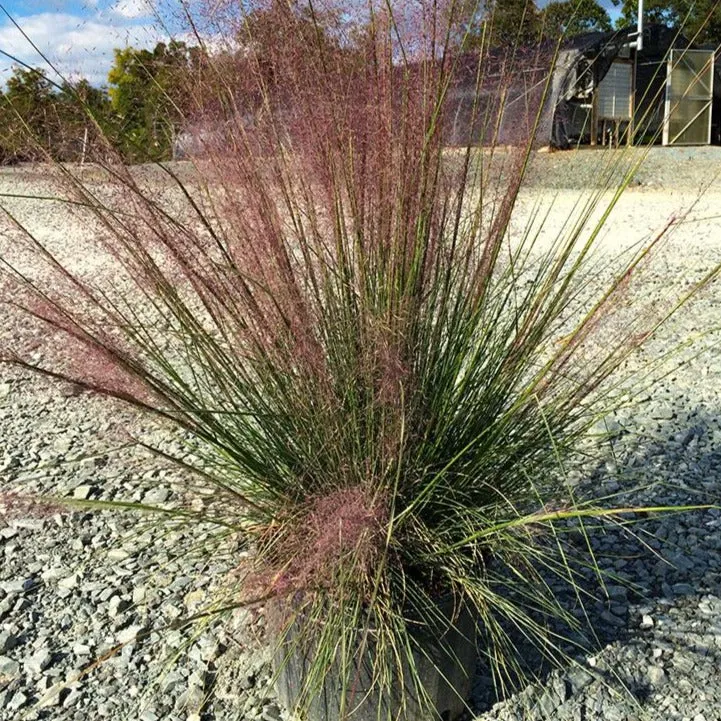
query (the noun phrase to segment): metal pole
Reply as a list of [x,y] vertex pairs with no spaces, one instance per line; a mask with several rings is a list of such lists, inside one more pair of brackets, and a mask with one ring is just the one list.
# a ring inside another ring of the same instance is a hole
[[633,137],[636,127],[635,117],[636,107],[635,99],[636,91],[636,77],[638,66],[638,57],[639,53],[643,48],[643,0],[638,0],[637,21],[637,30],[635,42],[630,45],[634,49],[633,56],[631,110],[631,118],[628,129],[628,136],[627,141],[630,146],[633,142]]
[[594,81],[591,105],[591,123],[590,146],[597,146],[598,126],[598,86],[597,77],[598,73],[594,69]]
[[633,61],[631,67],[631,71],[632,75],[631,80],[631,86],[629,102],[630,110],[630,116],[627,131],[627,145],[633,146],[635,129],[636,95],[636,80],[638,60],[638,51],[633,52]]

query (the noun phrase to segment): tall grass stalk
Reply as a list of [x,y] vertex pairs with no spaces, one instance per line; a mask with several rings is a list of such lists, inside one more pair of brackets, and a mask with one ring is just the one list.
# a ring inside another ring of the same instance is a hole
[[[620,401],[619,370],[685,300],[716,278],[718,267],[692,285],[684,298],[651,307],[633,294],[635,277],[649,264],[664,234],[637,248],[604,288],[585,286],[598,235],[635,169],[636,159],[599,164],[598,187],[583,198],[549,244],[541,242],[538,228],[548,211],[536,205],[518,237],[511,232],[517,201],[538,146],[557,47],[491,49],[488,31],[467,54],[466,3],[448,2],[382,3],[351,14],[338,7],[272,2],[245,8],[216,3],[199,16],[183,2],[177,8],[201,45],[212,37],[214,47],[187,78],[187,93],[173,100],[187,119],[189,163],[127,168],[108,142],[96,148],[92,176],[49,160],[60,198],[88,227],[86,239],[111,272],[78,270],[5,206],[9,244],[1,260],[6,308],[22,313],[33,332],[0,352],[3,360],[129,403],[195,438],[196,474],[216,492],[212,522],[242,534],[253,551],[229,600],[209,613],[275,598],[282,650],[310,643],[315,652],[297,703],[301,712],[318,693],[330,668],[341,670],[343,717],[361,701],[354,662],[361,649],[370,660],[374,692],[387,699],[401,676],[426,710],[432,704],[417,673],[417,628],[437,626],[440,600],[449,599],[478,619],[481,651],[500,693],[526,671],[518,644],[530,642],[553,663],[566,652],[553,618],[575,630],[579,622],[554,596],[548,577],[566,580],[582,606],[589,597],[565,537],[569,518],[584,535],[586,519],[623,518],[632,510],[574,498],[562,472],[591,427]],[[452,149],[446,144],[461,122],[465,143]],[[395,718],[396,710],[378,703],[378,718]],[[462,87],[471,88],[462,107],[456,102]],[[585,565],[598,571],[590,546]]]

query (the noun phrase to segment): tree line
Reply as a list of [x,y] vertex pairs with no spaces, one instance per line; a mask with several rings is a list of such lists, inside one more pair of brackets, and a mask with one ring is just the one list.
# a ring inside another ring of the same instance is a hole
[[[202,49],[176,41],[158,44],[151,50],[129,47],[116,50],[106,86],[97,89],[84,79],[76,83],[55,84],[38,69],[15,68],[0,96],[0,164],[51,159],[63,162],[83,161],[90,149],[103,142],[108,143],[129,163],[166,160],[172,157],[175,139],[187,120],[187,80],[194,75],[199,76],[207,58]],[[540,10],[532,0],[493,0],[492,5],[468,11],[463,50],[471,50],[478,45],[482,36],[493,46],[505,47],[576,35],[588,31],[607,31],[613,27],[606,10],[595,0],[553,0]],[[718,43],[721,39],[721,10],[700,0],[690,10],[685,0],[648,0],[648,20],[670,25],[683,25],[686,36],[700,43]],[[274,30],[260,13],[252,19],[251,33],[255,42],[272,37]],[[613,0],[622,7],[618,25],[635,22],[636,0]],[[483,36],[484,22],[491,13],[490,35]],[[309,32],[317,32],[316,21],[308,19]]]
[[129,162],[163,161],[171,156],[173,139],[182,122],[182,110],[179,106],[183,79],[193,61],[201,52],[199,48],[188,47],[185,43],[172,41],[167,44],[159,42],[152,51],[130,47],[115,50],[113,65],[109,73],[107,86],[99,88],[93,86],[87,81],[54,83],[39,69],[16,67],[0,95],[0,162],[5,164],[52,159],[63,162],[80,162],[101,140],[111,145]]
[[[590,31],[606,31],[635,25],[637,21],[638,0],[610,0],[621,12],[613,24],[608,12],[595,0],[551,0],[541,9],[531,0],[491,0],[490,8],[494,15],[491,43],[501,46],[510,43],[532,44],[544,38],[557,38],[560,34],[567,38]],[[721,45],[721,3],[715,0],[644,0],[644,19],[647,24],[655,23],[682,30],[684,37],[693,44],[714,47]],[[487,13],[488,6],[484,6],[483,13]]]

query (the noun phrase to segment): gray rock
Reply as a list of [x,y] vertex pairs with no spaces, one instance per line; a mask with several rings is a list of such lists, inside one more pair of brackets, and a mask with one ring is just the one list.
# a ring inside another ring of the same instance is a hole
[[51,664],[52,660],[52,655],[47,648],[41,648],[33,654],[25,659],[23,664],[26,672],[33,674],[38,675],[48,668]]
[[77,573],[73,573],[63,578],[58,581],[59,588],[67,590],[72,590],[78,586],[79,578]]
[[151,490],[144,494],[143,498],[143,502],[149,504],[163,504],[170,496],[170,490],[162,486]]
[[6,656],[0,656],[0,677],[14,677],[18,675],[20,671],[20,664],[15,660]]
[[82,692],[76,689],[74,689],[63,699],[62,704],[63,708],[71,708],[75,706],[82,700],[83,696]]
[[116,635],[117,641],[122,644],[129,643],[135,639],[140,634],[144,632],[146,626],[140,625],[132,625],[119,631]]
[[675,653],[674,655],[673,664],[675,669],[686,675],[690,675],[693,671],[696,664],[696,660],[692,655],[685,653]]
[[626,709],[617,706],[606,704],[604,707],[604,721],[628,721],[627,716]]
[[121,548],[116,548],[108,551],[107,555],[110,560],[115,561],[121,561],[129,558],[130,554],[125,550]]
[[651,666],[649,669],[647,674],[649,682],[655,687],[659,687],[665,684],[667,680],[667,676],[663,668],[656,666]]
[[176,669],[172,669],[159,680],[159,686],[162,691],[170,695],[177,695],[177,690],[186,684],[185,677]]
[[90,498],[90,496],[95,494],[96,490],[94,486],[88,484],[84,484],[79,486],[74,489],[73,494],[73,498],[77,500],[86,500]]
[[103,588],[98,597],[99,602],[106,602],[116,594],[116,589],[111,587]]
[[38,584],[34,578],[17,578],[0,583],[0,587],[8,595],[24,593],[33,589]]
[[12,711],[16,711],[23,707],[27,703],[29,699],[27,695],[21,691],[17,691],[12,697],[7,705],[8,709]]
[[201,655],[200,653],[201,660],[207,663],[213,662],[220,654],[220,646],[216,640],[211,640],[205,643],[201,642],[200,646],[201,650]]
[[13,524],[18,528],[26,529],[34,531],[39,531],[43,529],[45,525],[45,519],[41,518],[19,518],[14,520]]
[[543,693],[538,701],[537,710],[540,715],[540,718],[552,718],[561,701],[555,694],[549,691]]
[[[636,631],[601,620],[597,630],[607,632],[611,644],[587,650],[597,659],[599,680],[582,670],[565,667],[560,674],[573,695],[553,711],[552,721],[660,720],[717,721],[714,711],[721,707],[718,660],[721,649],[721,515],[708,511],[636,519],[627,537],[611,524],[587,524],[602,567],[648,589],[641,608],[635,594],[609,588],[610,605],[600,585],[590,580],[588,592],[604,603],[592,611],[594,620],[605,610],[621,620],[625,604]],[[202,566],[189,554],[174,554],[153,528],[137,546],[125,545],[135,522],[105,513],[90,520],[77,513],[64,515],[62,525],[51,519],[0,529],[0,585],[18,578],[41,577],[48,585],[0,593],[0,631],[20,639],[21,645],[0,652],[20,666],[39,638],[53,638],[57,647],[78,652],[48,668],[36,687],[20,676],[0,691],[0,721],[14,721],[22,715],[9,705],[19,691],[28,707],[37,691],[65,681],[71,664],[84,664],[88,648],[99,654],[115,646],[113,621],[98,610],[100,594],[107,605],[114,595],[142,604],[135,617],[123,616],[124,623],[160,623],[160,605],[181,607],[191,588],[207,588],[229,570],[222,566],[209,572],[208,581],[198,581]],[[612,418],[613,458],[568,468],[579,495],[618,492],[631,506],[697,503],[721,497],[721,469],[717,457],[721,442],[718,390],[721,385],[721,344],[685,369],[677,369],[650,393],[629,393],[628,401],[641,407],[622,409]],[[93,462],[44,469],[46,479],[32,478],[42,458],[51,463],[52,453],[75,457],[101,455],[98,440],[112,438],[106,415],[141,436],[157,438],[159,447],[187,455],[178,435],[170,437],[114,405],[108,413],[103,401],[86,396],[59,399],[45,380],[17,381],[14,369],[0,372],[0,393],[7,378],[12,388],[8,403],[0,403],[0,444],[13,450],[0,455],[0,476],[16,479],[38,493],[53,490],[72,495],[75,485],[91,484],[116,498],[141,500],[144,489],[168,487],[171,481],[132,450],[108,457],[107,468]],[[199,653],[177,669],[177,676],[151,711],[162,721],[200,721],[200,714],[173,711],[178,696],[188,687],[188,669],[218,660],[217,693],[207,717],[230,720],[247,708],[245,719],[269,721],[267,668],[254,662],[257,653],[249,642],[251,621],[247,618],[219,637],[223,646],[198,644]],[[170,649],[164,645],[164,634],[155,633],[156,645],[138,643],[125,647],[122,669],[111,660],[99,667],[92,686],[77,703],[50,709],[44,718],[60,721],[139,719],[150,679],[161,678],[160,668]],[[699,237],[698,252],[684,242],[677,253],[670,241],[659,254],[659,271],[640,282],[635,291],[651,304],[664,300],[676,283],[685,285],[690,269],[713,266],[721,257],[721,242],[705,232],[707,222],[689,225]],[[664,333],[645,355],[654,361],[670,346],[718,323],[720,295],[714,286],[688,313],[678,312],[668,335]],[[528,721],[545,689],[535,684],[532,695],[512,694],[504,703],[479,717],[484,721]],[[694,163],[678,161],[710,149],[687,150],[665,161],[690,186]],[[615,683],[616,676],[631,687],[651,687],[639,710]],[[57,581],[79,567],[95,587],[80,582],[78,591],[57,587]],[[646,548],[627,541],[637,531],[650,548],[665,557],[681,556],[676,567],[663,563]],[[656,170],[642,173],[643,181],[661,188],[669,182]],[[44,571],[61,565],[68,569],[62,576],[46,577]],[[574,596],[559,588],[562,603],[573,610]],[[183,630],[172,637],[181,651],[188,635]],[[173,583],[182,577],[194,579],[189,589]],[[608,683],[613,692],[602,694],[598,687]],[[610,579],[612,586],[623,586],[623,580]],[[628,358],[630,371],[637,360]]]
[[681,571],[689,571],[694,568],[694,564],[692,560],[682,553],[677,553],[673,554],[668,554],[667,560],[677,569]]
[[279,707],[275,704],[271,704],[264,707],[263,709],[261,718],[265,721],[281,721],[282,716]]
[[17,599],[13,607],[13,612],[17,613],[21,612],[27,609],[32,605],[30,601],[27,597],[23,596]]
[[571,686],[572,692],[575,694],[582,690],[592,683],[593,679],[592,675],[580,667],[574,667],[567,673],[567,678]]
[[606,589],[609,599],[613,601],[617,601],[626,602],[628,595],[628,591],[627,587],[618,585],[613,585],[607,584]]
[[4,631],[0,633],[0,654],[6,653],[11,650],[17,646],[19,642],[17,637],[11,633]]
[[182,692],[177,698],[175,702],[175,710],[178,711],[187,710],[191,712],[200,710],[204,702],[205,694],[201,686],[194,685],[190,685],[187,689]]
[[670,404],[659,404],[654,407],[650,415],[650,417],[656,420],[672,420],[676,415],[676,409]]
[[115,595],[110,598],[108,605],[108,612],[111,617],[115,617],[124,612],[130,605],[128,601],[123,599],[119,595]]
[[42,580],[47,581],[54,581],[66,576],[68,572],[68,568],[64,566],[53,566],[45,569],[41,574]]
[[618,627],[622,627],[626,626],[625,620],[617,616],[609,611],[603,611],[600,616],[603,622],[611,626]]
[[13,605],[12,601],[12,597],[9,597],[0,602],[0,620],[2,620],[10,611]]
[[64,697],[65,685],[61,683],[54,683],[54,679],[48,676],[41,679],[41,686],[38,687],[41,693],[41,697],[38,702],[38,707],[42,709],[45,708],[56,708],[61,706]]

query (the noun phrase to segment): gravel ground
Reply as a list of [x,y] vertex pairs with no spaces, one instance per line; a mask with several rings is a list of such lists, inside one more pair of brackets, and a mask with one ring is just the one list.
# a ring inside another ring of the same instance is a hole
[[603,158],[606,171],[618,163],[617,178],[622,170],[640,162],[631,182],[631,187],[650,189],[676,190],[683,188],[695,191],[708,185],[721,190],[721,168],[721,146],[632,148],[613,151],[585,146],[575,152],[555,152],[538,154],[531,166],[529,181],[535,187],[569,188],[594,187],[598,181],[599,158]]
[[[0,721],[23,718],[83,721],[88,718],[192,721],[281,718],[269,681],[269,663],[262,646],[263,614],[232,613],[221,628],[200,628],[196,639],[178,629],[157,633],[152,630],[205,606],[220,580],[231,578],[239,559],[233,538],[210,559],[196,552],[209,537],[206,529],[167,526],[115,513],[51,513],[39,516],[21,513],[0,526]],[[598,649],[576,655],[576,661],[496,704],[480,663],[474,701],[479,719],[574,719],[586,721],[646,719],[721,720],[721,511],[710,510],[638,519],[631,531],[609,526],[592,535],[599,564],[633,586],[616,583],[598,591],[598,600],[590,609],[599,638]],[[79,498],[141,500],[148,503],[171,504],[183,501],[183,479],[178,471],[126,444],[126,432],[179,449],[180,440],[136,413],[111,402],[4,367],[0,371],[0,475],[3,489],[66,494]],[[629,503],[646,505],[717,503],[721,487],[721,352],[713,335],[682,356],[685,362],[635,400],[634,408],[607,420],[614,434],[601,461],[571,469],[578,488],[611,493],[643,486],[625,497]],[[721,186],[716,182],[687,216],[678,215],[721,161],[720,149],[657,149],[637,176],[638,183],[621,200],[599,241],[602,257],[609,257],[656,232],[675,213],[680,220],[643,281],[642,295],[652,302],[721,261]],[[539,157],[531,176],[533,189],[521,198],[518,230],[536,202],[554,200],[546,231],[552,239],[593,170],[590,151],[573,156],[559,153]],[[82,239],[88,231],[77,217],[50,204],[8,199],[12,209],[89,273],[101,273],[102,263],[86,254]],[[667,348],[720,323],[721,291],[717,286],[678,315],[646,352],[645,360],[659,357]],[[0,174],[0,192],[24,193],[42,190],[42,177],[13,171]],[[23,330],[4,322],[5,334]]]

